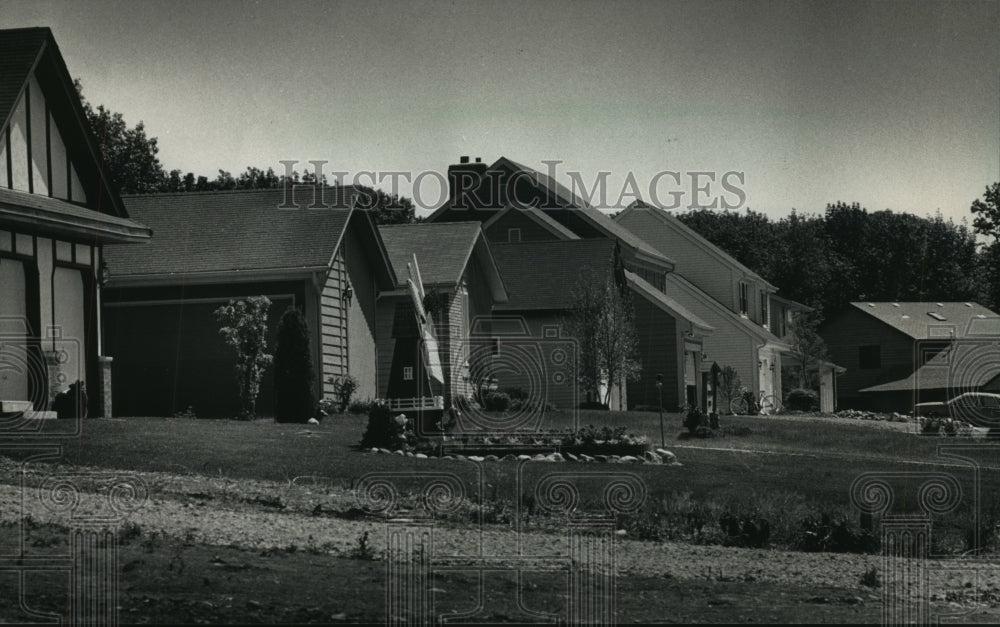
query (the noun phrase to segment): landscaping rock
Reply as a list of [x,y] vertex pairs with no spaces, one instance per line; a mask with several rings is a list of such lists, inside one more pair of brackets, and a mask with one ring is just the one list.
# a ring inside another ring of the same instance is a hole
[[315,417],[311,418],[307,421],[307,424],[319,424],[319,422]]
[[406,455],[405,454],[402,450],[397,450],[393,452],[395,453],[394,454],[402,456]]
[[575,462],[579,462],[580,458],[573,454],[568,452],[565,454],[565,458],[571,461]]
[[370,449],[370,452],[375,454],[379,453],[379,449],[375,447],[374,447]]
[[456,454],[454,458],[461,461],[465,461],[467,459],[466,456],[460,454]]
[[599,462],[605,463],[609,461],[609,457],[605,455],[599,454],[594,456],[594,459]]
[[547,460],[546,456],[539,453],[530,458],[532,459],[530,460],[537,461],[547,461]]
[[566,461],[562,454],[558,452],[554,452],[547,456],[550,461],[559,462],[564,462]]
[[481,456],[468,456],[467,460],[471,461],[476,462],[482,462],[486,459],[485,458]]
[[517,455],[517,459],[522,461],[531,460],[531,456],[525,454]]
[[584,462],[591,462],[595,461],[595,457],[589,456],[591,455],[583,454],[582,453],[579,455],[579,459]]
[[618,463],[622,460],[621,456],[617,455],[612,455],[608,456],[608,462],[611,463]]
[[619,458],[619,463],[641,463],[640,459],[630,455],[626,455]]
[[643,456],[646,462],[652,464],[662,464],[663,462],[662,458],[659,455],[652,451],[646,451]]
[[378,451],[379,453],[384,454],[392,454],[392,451],[389,450],[385,448],[379,448]]
[[490,461],[497,461],[500,459],[495,455],[491,454],[486,456],[485,455],[485,460]]
[[676,464],[678,461],[675,455],[671,452],[661,448],[657,448],[655,452],[661,459],[663,463],[670,464]]
[[422,453],[416,453],[414,456],[414,457],[423,459],[427,459],[427,455]]
[[414,457],[415,455],[413,452],[409,451],[408,450],[405,454],[406,457]]
[[513,454],[507,454],[501,459],[504,461],[516,461],[520,458],[519,457]]

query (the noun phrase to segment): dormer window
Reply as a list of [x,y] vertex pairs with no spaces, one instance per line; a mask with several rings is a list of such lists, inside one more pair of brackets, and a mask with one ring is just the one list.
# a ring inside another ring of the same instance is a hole
[[761,290],[760,293],[761,321],[761,325],[769,329],[769,301],[767,293],[765,290]]
[[509,228],[508,231],[508,243],[521,243],[521,228]]
[[749,308],[749,285],[746,283],[741,281],[739,285],[739,313],[744,317],[748,316]]

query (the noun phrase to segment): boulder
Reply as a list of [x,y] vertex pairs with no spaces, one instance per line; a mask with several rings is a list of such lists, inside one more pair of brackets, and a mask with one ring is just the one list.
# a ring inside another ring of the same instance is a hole
[[488,461],[498,461],[499,459],[496,455],[490,454],[491,455],[486,455],[484,459]]
[[422,453],[417,453],[413,456],[416,458],[427,459],[427,455]]
[[486,459],[485,458],[481,456],[468,456],[468,460],[470,461],[477,462],[482,462]]
[[517,456],[517,459],[521,461],[525,461],[530,460],[532,459],[530,455],[522,454]]
[[389,450],[385,448],[379,448],[378,451],[379,453],[384,454],[392,454],[392,451]]
[[579,459],[584,462],[591,462],[595,461],[595,458],[586,454],[581,453],[579,456]]
[[661,459],[663,463],[672,464],[677,463],[677,459],[675,455],[671,452],[661,448],[657,448],[655,452]]
[[414,457],[415,455],[413,452],[409,451],[408,450],[405,454],[406,457]]
[[567,452],[564,457],[570,461],[576,462],[580,461],[580,458],[575,455],[571,453]]
[[643,456],[646,462],[652,464],[661,464],[664,462],[659,455],[652,451],[646,451]]
[[621,460],[621,456],[617,455],[609,455],[607,461],[610,463],[619,463]]
[[594,459],[599,462],[608,462],[610,458],[606,455],[599,454],[594,456]]
[[562,454],[558,452],[554,452],[547,456],[550,461],[561,462],[566,461]]
[[312,418],[310,418],[307,422],[307,424],[315,424],[313,425],[319,424],[319,421],[314,417]]
[[619,463],[638,463],[642,461],[640,459],[630,455],[626,455],[619,458]]
[[394,451],[395,456],[396,455],[404,456],[405,455],[403,451],[401,450],[398,450]]
[[536,461],[547,461],[547,459],[545,455],[539,453],[531,457],[531,460]]
[[507,454],[501,459],[504,461],[515,461],[519,459],[517,455],[511,454]]
[[371,454],[372,453],[374,453],[376,454],[380,452],[378,448],[374,447],[370,449]]

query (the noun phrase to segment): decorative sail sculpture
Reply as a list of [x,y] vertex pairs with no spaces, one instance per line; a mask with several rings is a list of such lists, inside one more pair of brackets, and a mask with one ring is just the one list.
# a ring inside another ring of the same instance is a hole
[[407,283],[411,297],[413,301],[416,320],[421,336],[423,351],[423,359],[426,366],[431,389],[431,396],[442,396],[444,388],[444,375],[439,353],[434,324],[431,313],[424,308],[424,301],[425,295],[416,255],[413,255],[412,263],[406,263],[409,275]]

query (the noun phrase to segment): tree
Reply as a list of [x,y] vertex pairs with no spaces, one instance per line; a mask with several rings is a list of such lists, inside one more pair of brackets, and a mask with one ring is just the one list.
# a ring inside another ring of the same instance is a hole
[[235,349],[236,357],[235,371],[241,404],[240,419],[251,420],[256,414],[256,402],[263,374],[272,361],[272,356],[266,352],[267,317],[271,302],[266,296],[256,296],[239,300],[230,300],[229,304],[218,308],[214,313],[221,326],[219,331],[226,343]]
[[274,378],[275,418],[277,422],[307,422],[316,412],[316,401],[314,389],[315,379],[315,372],[312,361],[308,327],[302,313],[293,307],[286,310],[279,321],[274,356]]
[[122,115],[99,104],[95,109],[83,96],[81,83],[78,78],[74,83],[87,119],[94,135],[97,139],[103,162],[103,171],[120,192],[125,194],[157,192],[165,186],[167,176],[157,156],[159,150],[157,138],[147,136],[143,121],[131,128],[125,121]]
[[[799,380],[798,388],[807,388],[807,379],[817,372],[822,361],[828,360],[827,348],[824,341],[817,331],[822,319],[820,315],[800,312],[793,316],[790,331],[790,337],[789,341],[792,347],[791,358]],[[810,383],[808,387],[814,387]]]
[[577,339],[580,347],[580,366],[579,379],[589,396],[600,398],[598,391],[603,382],[607,387],[602,401],[604,405],[609,405],[613,387],[627,381],[637,380],[641,371],[641,365],[638,359],[638,337],[636,331],[632,306],[627,293],[621,290],[612,276],[598,277],[588,271],[580,275],[571,297],[570,316],[565,325]]
[[986,187],[982,200],[978,199],[974,200],[970,209],[974,216],[973,227],[977,233],[993,237],[995,241],[1000,241],[1000,181]]

